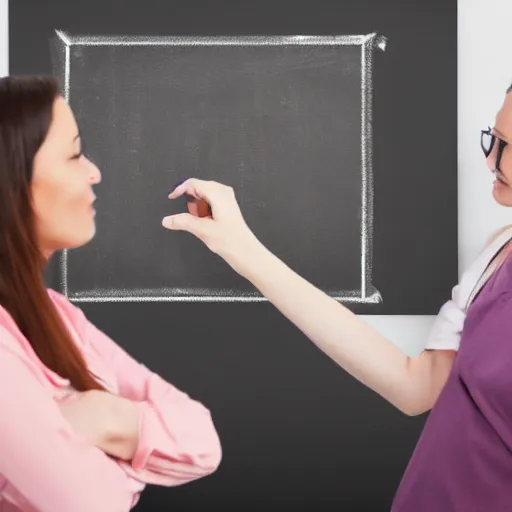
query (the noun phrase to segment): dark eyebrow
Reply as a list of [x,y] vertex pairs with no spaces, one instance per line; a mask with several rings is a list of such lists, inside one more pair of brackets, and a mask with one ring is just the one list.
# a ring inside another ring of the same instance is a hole
[[74,137],[73,141],[76,141],[79,137],[80,139],[80,134],[79,133]]

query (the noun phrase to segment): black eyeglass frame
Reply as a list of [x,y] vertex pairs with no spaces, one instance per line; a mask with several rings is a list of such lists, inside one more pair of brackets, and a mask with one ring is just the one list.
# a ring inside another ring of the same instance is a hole
[[[490,155],[494,147],[496,140],[500,141],[499,142],[498,150],[496,160],[495,169],[501,172],[503,171],[499,168],[503,152],[505,148],[509,143],[505,141],[496,135],[492,133],[492,129],[490,127],[486,130],[481,130],[481,147],[483,151],[486,158]],[[490,136],[491,138],[489,149],[488,150],[484,144],[484,135]]]

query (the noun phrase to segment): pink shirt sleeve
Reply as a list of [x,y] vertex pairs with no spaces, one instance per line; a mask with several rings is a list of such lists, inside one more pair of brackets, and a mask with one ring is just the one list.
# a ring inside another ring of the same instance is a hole
[[0,473],[9,483],[6,498],[14,496],[17,505],[24,511],[53,512],[128,512],[132,505],[132,497],[126,482],[126,475],[116,462],[108,457],[103,452],[75,434],[60,412],[57,404],[39,380],[30,364],[17,350],[18,342],[5,327],[0,326]]
[[189,482],[213,473],[220,464],[222,453],[220,441],[209,410],[199,402],[193,399],[138,362],[104,333],[88,321],[80,309],[72,306],[75,312],[75,324],[86,348],[95,351],[113,373],[117,382],[120,395],[137,402],[140,413],[140,435],[138,447],[129,467],[130,474],[144,483],[173,486]]

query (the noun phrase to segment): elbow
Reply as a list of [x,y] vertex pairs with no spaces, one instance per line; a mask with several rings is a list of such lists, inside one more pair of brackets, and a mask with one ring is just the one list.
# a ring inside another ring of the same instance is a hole
[[221,464],[223,453],[221,442],[210,412],[210,411],[203,407],[203,415],[202,428],[200,428],[198,438],[202,438],[203,442],[192,443],[198,447],[193,451],[195,452],[191,457],[199,477],[207,476],[215,472]]
[[201,448],[191,455],[190,459],[192,463],[191,465],[195,474],[196,478],[200,478],[213,474],[219,467],[223,458],[222,446],[218,435],[212,424],[206,441]]
[[218,435],[216,431],[214,431],[210,445],[210,449],[209,452],[205,458],[202,466],[204,471],[204,476],[210,475],[216,471],[219,467],[222,461],[222,456],[223,456],[221,443]]
[[220,439],[212,423],[209,428],[203,429],[191,438],[187,440],[186,445],[176,446],[166,454],[161,452],[155,457],[151,457],[146,467],[158,479],[150,483],[159,483],[166,486],[171,486],[191,482],[209,476],[217,470],[221,463],[223,454]]
[[220,443],[217,437],[215,440],[210,440],[207,445],[203,444],[202,449],[187,450],[186,456],[182,455],[179,459],[172,457],[152,457],[140,475],[145,475],[144,482],[165,486],[173,486],[180,485],[192,482],[208,476],[214,473],[220,465],[222,458],[222,451]]
[[401,412],[407,416],[412,417],[419,416],[427,412],[431,409],[431,405],[427,404],[417,401],[409,401],[404,403],[396,404],[397,409]]
[[419,416],[431,410],[437,398],[434,394],[424,390],[422,387],[415,386],[414,383],[409,380],[408,382],[403,382],[398,386],[399,392],[387,397],[391,404],[395,407],[402,413],[409,417]]
[[409,409],[402,409],[401,412],[410,417],[420,416],[421,415],[429,411],[431,409],[429,408],[411,408]]
[[214,473],[221,464],[223,454],[220,439],[209,411],[200,404],[190,402],[194,407],[188,411],[172,411],[173,415],[169,419],[163,418],[150,406],[145,406],[145,412],[137,450],[131,461],[131,466],[146,483],[168,486],[178,485],[196,480]]
[[399,396],[396,396],[388,400],[394,407],[407,416],[418,416],[423,414],[432,408],[430,401],[423,399],[426,397],[420,397],[413,393],[403,393]]

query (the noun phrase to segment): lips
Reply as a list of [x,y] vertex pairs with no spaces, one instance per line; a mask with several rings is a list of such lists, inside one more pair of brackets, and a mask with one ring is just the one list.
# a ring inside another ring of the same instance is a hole
[[94,216],[96,211],[95,212],[94,204],[96,200],[96,196],[93,196],[89,204],[89,210]]
[[508,184],[499,172],[495,171],[494,174],[495,177],[498,182],[506,186],[508,186]]

